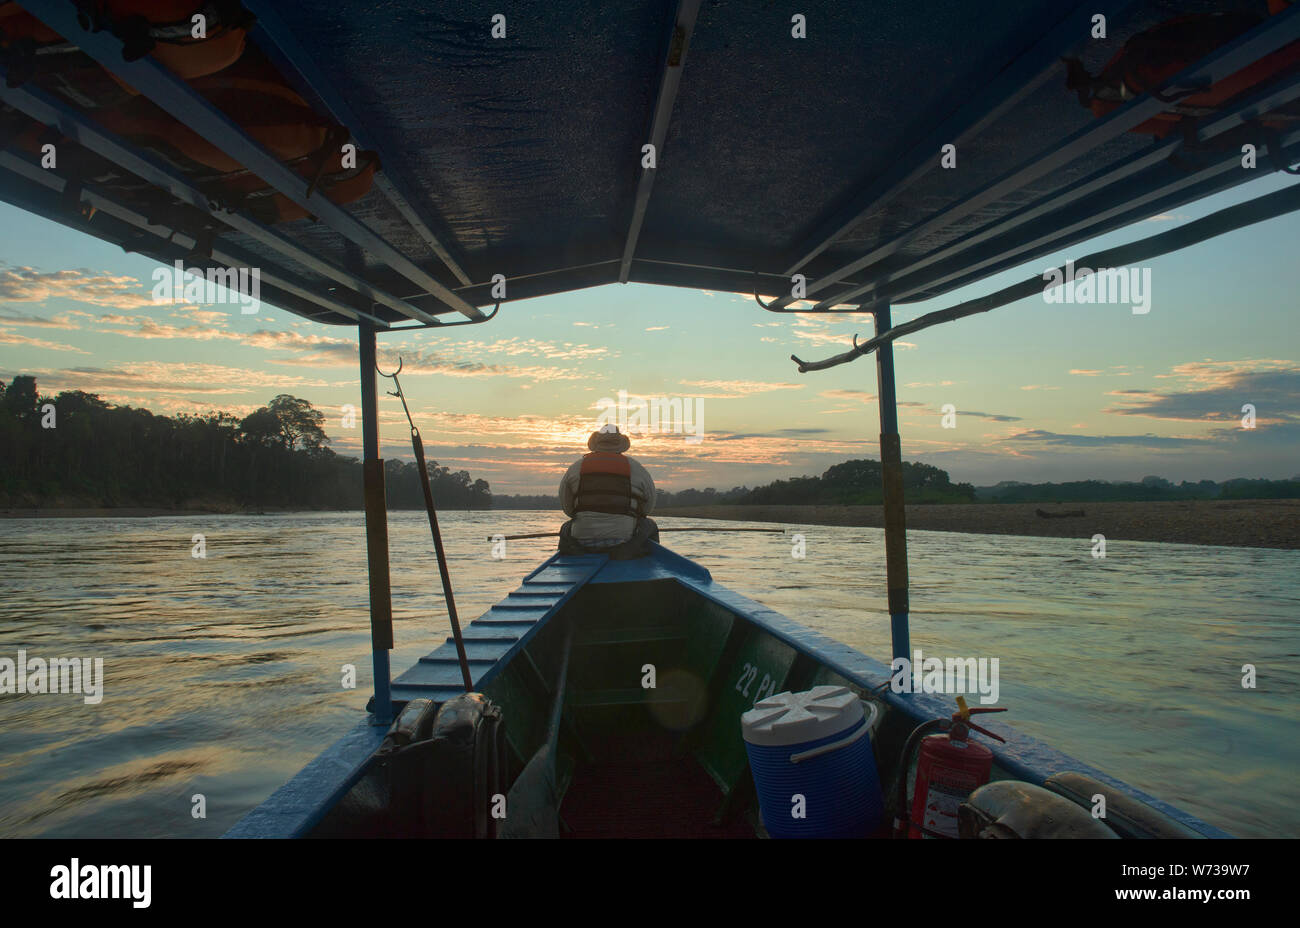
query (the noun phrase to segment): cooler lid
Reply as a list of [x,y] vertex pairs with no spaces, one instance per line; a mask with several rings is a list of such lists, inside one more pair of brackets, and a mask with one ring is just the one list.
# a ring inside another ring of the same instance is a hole
[[797,693],[783,692],[764,699],[743,715],[741,720],[744,739],[751,744],[762,746],[782,746],[802,744],[840,733],[852,727],[865,717],[861,699],[846,686],[820,685],[808,691]]

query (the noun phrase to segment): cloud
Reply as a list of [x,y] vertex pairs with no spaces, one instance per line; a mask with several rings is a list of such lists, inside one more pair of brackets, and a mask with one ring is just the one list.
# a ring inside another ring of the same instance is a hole
[[326,387],[328,382],[318,379],[280,374],[251,369],[196,362],[127,362],[111,368],[93,367],[75,367],[49,372],[37,372],[38,383],[55,390],[76,389],[102,394],[130,392],[137,394],[143,393],[232,395],[245,394],[261,389],[281,390]]
[[[415,376],[441,374],[456,377],[504,377],[537,380],[578,380],[586,376],[569,365],[562,366],[495,364],[463,357],[476,351],[508,355],[539,355],[551,359],[571,361],[601,356],[609,352],[606,348],[515,338],[493,342],[463,342],[456,347],[458,357],[452,358],[424,346],[411,350],[385,345],[379,349],[380,359],[385,368],[397,366],[399,354],[403,360],[405,375]],[[332,367],[354,367],[357,362],[357,348],[354,340],[332,336],[304,334],[294,330],[281,331],[264,329],[249,333],[198,325],[176,326],[158,323],[151,318],[106,314],[97,318],[103,326],[99,331],[129,338],[202,341],[223,340],[254,348],[290,352],[285,356],[270,359],[270,363],[283,366]]]
[[89,354],[89,352],[74,346],[51,342],[17,334],[0,328],[0,344],[22,345],[26,347],[47,350],[70,352],[82,354]]
[[1260,425],[1284,422],[1300,422],[1300,367],[1284,361],[1249,361],[1245,362],[1194,362],[1176,366],[1168,376],[1184,378],[1192,388],[1183,390],[1114,390],[1110,395],[1122,397],[1120,404],[1106,409],[1108,413],[1172,421],[1227,422],[1241,419],[1243,404],[1254,405]]
[[860,330],[866,327],[863,337],[869,337],[872,332],[870,319],[858,314],[835,315],[831,314],[802,314],[794,316],[794,327],[792,332],[794,336],[814,345],[832,345],[842,347],[850,346],[853,333],[845,324],[851,325],[853,330]]
[[[172,315],[191,319],[202,324],[212,326],[223,325],[228,322],[232,314],[228,311],[206,310],[193,308],[173,311]],[[303,323],[307,320],[298,320]],[[290,323],[295,325],[298,323]]]
[[646,332],[661,331],[669,329],[669,326],[652,326],[645,329]]
[[[60,314],[49,318],[26,313],[11,309],[3,308],[0,312],[0,324],[24,327],[39,327],[72,330],[80,329],[80,325],[72,319],[74,313],[70,312]],[[75,315],[89,315],[79,313]]]
[[1013,422],[1022,421],[1021,417],[1007,415],[987,413],[988,412],[959,409],[957,414],[961,416],[975,417],[986,421],[997,422]]
[[727,433],[709,437],[714,441],[733,441],[758,438],[788,438],[806,435],[817,435],[831,433],[832,429],[822,428],[789,428],[760,433]]
[[868,391],[849,389],[833,389],[820,392],[819,396],[831,399],[853,401],[867,403],[874,401],[877,397]]
[[30,267],[0,266],[0,299],[22,303],[34,303],[59,298],[120,309],[135,309],[154,305],[150,295],[141,291],[142,285],[138,279],[127,275],[113,275],[106,272],[93,272],[86,269],[75,269],[44,273]]
[[1209,439],[1160,436],[1152,434],[1140,435],[1069,435],[1033,429],[1020,432],[999,440],[1004,442],[1031,443],[1045,446],[1062,447],[1095,448],[1116,446],[1141,447],[1154,449],[1202,447],[1212,444]]
[[1071,369],[1068,374],[1079,376],[1098,376],[1102,373],[1100,370],[1090,369]]
[[528,355],[553,360],[582,360],[610,356],[611,352],[608,347],[591,345],[584,343],[558,342],[512,336],[491,341],[454,339],[446,337],[422,339],[419,344],[424,347],[440,345],[453,346],[457,352],[463,354],[477,353],[512,356]]
[[804,385],[800,384],[732,380],[728,381],[720,380],[679,381],[681,385],[724,391],[716,394],[691,394],[705,398],[739,398],[751,395],[781,390],[802,389]]

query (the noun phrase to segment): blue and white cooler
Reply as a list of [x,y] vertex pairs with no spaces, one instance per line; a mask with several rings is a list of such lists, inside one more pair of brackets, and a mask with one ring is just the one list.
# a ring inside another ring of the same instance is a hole
[[869,703],[870,713],[864,710],[864,701],[845,686],[822,685],[801,693],[783,692],[764,699],[741,717],[743,735],[765,827],[772,838],[843,838],[866,837],[878,830],[883,818],[883,798],[870,737],[878,717],[878,706]]

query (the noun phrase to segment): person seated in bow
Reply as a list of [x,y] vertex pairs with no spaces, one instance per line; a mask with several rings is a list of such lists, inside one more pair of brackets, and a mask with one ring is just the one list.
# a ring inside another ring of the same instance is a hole
[[649,552],[647,542],[659,540],[657,525],[648,517],[654,507],[656,495],[655,485],[648,471],[636,460],[626,455],[631,441],[613,425],[604,425],[587,439],[589,452],[570,466],[562,479],[559,492],[562,510],[571,518],[561,527],[559,550],[563,553],[607,553],[616,558],[639,557]]

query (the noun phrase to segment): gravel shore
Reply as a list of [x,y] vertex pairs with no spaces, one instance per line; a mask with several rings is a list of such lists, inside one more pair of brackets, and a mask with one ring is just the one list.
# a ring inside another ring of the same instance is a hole
[[[1000,504],[908,505],[906,517],[908,529],[973,533],[1089,538],[1100,533],[1111,539],[1228,546],[1300,549],[1300,500],[1202,500],[1198,501],[1070,503],[1062,505],[1026,503]],[[790,524],[883,527],[883,514],[880,506],[806,506],[738,505],[655,509],[655,516],[681,517]],[[1043,518],[1035,512],[1040,509],[1048,513],[1084,511],[1083,517]]]

